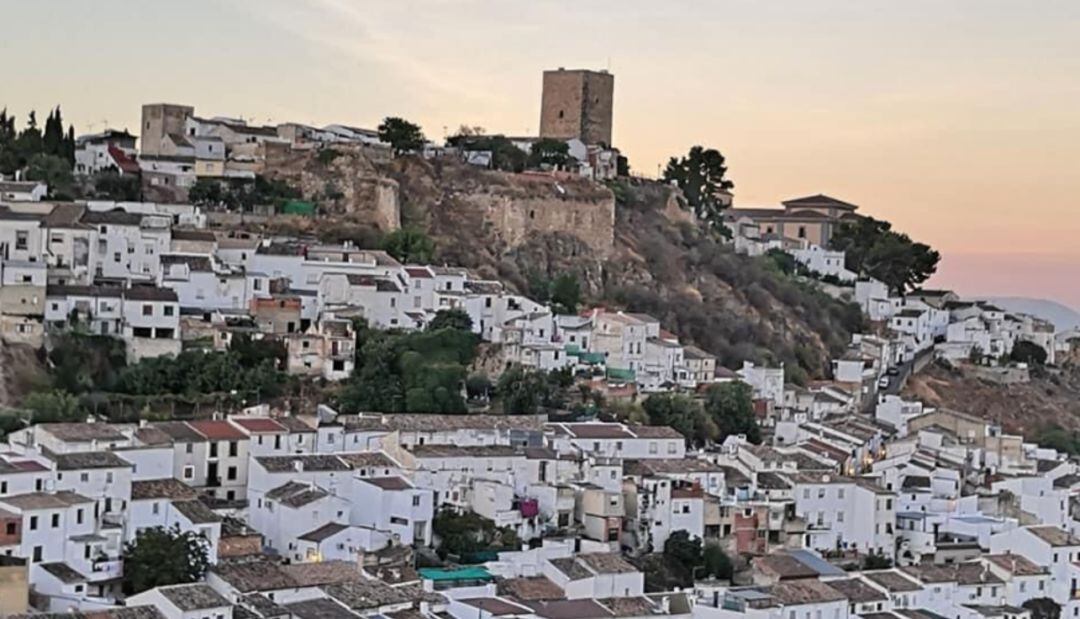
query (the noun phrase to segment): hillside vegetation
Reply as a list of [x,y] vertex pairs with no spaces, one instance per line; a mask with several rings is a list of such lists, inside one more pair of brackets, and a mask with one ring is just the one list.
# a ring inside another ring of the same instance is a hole
[[577,276],[587,302],[652,314],[679,337],[717,355],[721,363],[735,369],[745,360],[761,363],[785,363],[793,381],[826,376],[829,356],[841,352],[853,332],[864,326],[858,307],[837,301],[808,283],[786,274],[768,258],[752,258],[736,255],[715,236],[699,225],[674,189],[661,183],[620,181],[605,187],[577,180],[569,190],[584,193],[611,191],[616,199],[614,251],[605,256],[573,235],[564,233],[533,233],[524,243],[511,247],[501,244],[484,221],[484,215],[462,197],[498,186],[503,191],[529,192],[530,184],[519,176],[482,170],[449,161],[429,162],[401,157],[383,169],[400,185],[403,225],[424,228],[436,243],[436,262],[470,267],[484,276],[499,279],[516,291],[541,297],[552,279],[569,272]]

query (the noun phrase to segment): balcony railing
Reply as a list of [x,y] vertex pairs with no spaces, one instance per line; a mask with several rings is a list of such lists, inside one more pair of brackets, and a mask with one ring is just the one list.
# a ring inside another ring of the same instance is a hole
[[92,572],[91,581],[118,579],[123,576],[123,562],[119,559],[110,559],[106,560],[97,560],[92,563]]

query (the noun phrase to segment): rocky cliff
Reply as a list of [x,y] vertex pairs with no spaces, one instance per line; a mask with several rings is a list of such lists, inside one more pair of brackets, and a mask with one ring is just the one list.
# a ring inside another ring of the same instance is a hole
[[576,273],[588,302],[652,313],[683,339],[717,355],[725,366],[738,367],[743,360],[786,364],[793,380],[827,376],[829,355],[840,352],[862,320],[858,308],[835,300],[808,284],[781,273],[769,260],[739,256],[699,227],[675,190],[661,183],[627,181],[601,185],[576,179],[565,180],[489,172],[450,161],[399,159],[380,168],[399,184],[403,222],[425,228],[437,243],[439,261],[466,266],[528,295],[562,272]]

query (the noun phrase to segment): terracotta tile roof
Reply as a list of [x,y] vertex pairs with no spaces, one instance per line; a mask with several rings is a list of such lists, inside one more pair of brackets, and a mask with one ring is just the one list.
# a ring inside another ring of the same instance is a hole
[[107,468],[133,468],[132,464],[110,451],[95,451],[91,452],[79,452],[55,454],[51,454],[47,456],[56,463],[57,470],[62,471]]
[[506,579],[498,582],[498,593],[509,596],[521,601],[529,601],[559,599],[565,598],[565,593],[562,588],[557,585],[545,576],[535,576]]
[[207,439],[216,441],[229,440],[229,441],[246,439],[247,435],[242,431],[231,423],[224,420],[197,420],[188,422],[190,426]]
[[577,559],[598,574],[633,573],[639,571],[635,567],[628,562],[618,553],[591,553],[577,555]]
[[10,496],[0,498],[0,502],[13,506],[21,510],[56,509],[69,507],[73,505],[95,502],[91,499],[70,491],[60,491],[62,492],[50,493],[36,492]]
[[231,418],[230,421],[252,434],[271,433],[280,433],[287,432],[285,426],[270,418],[246,417],[240,417],[236,418]]
[[490,614],[496,616],[521,615],[526,615],[530,614],[530,609],[526,607],[495,597],[482,597],[480,598],[467,598],[456,600],[459,602],[471,606],[480,610],[484,613]]
[[841,601],[845,599],[845,596],[825,583],[815,579],[800,579],[780,582],[768,588],[768,593],[782,605],[787,606]]
[[65,584],[73,584],[86,582],[87,578],[64,562],[54,562],[50,563],[41,563],[37,565],[52,575]]
[[921,590],[922,586],[917,582],[895,570],[887,570],[883,571],[873,571],[863,572],[863,576],[877,584],[892,593],[899,592],[909,592]]
[[288,610],[299,619],[356,619],[361,617],[340,603],[331,598],[318,598],[284,605]]
[[1003,569],[1013,575],[1020,576],[1025,576],[1040,575],[1048,573],[1047,569],[1018,554],[991,554],[980,557],[985,560]]
[[414,486],[406,480],[400,477],[394,476],[392,477],[386,477],[364,478],[367,483],[377,486],[385,490],[395,491],[412,489]]
[[319,543],[349,528],[347,525],[336,523],[328,523],[304,534],[300,535],[298,539],[315,543]]
[[828,585],[843,595],[852,603],[867,603],[881,601],[886,601],[890,598],[878,589],[857,578],[826,581]]
[[179,609],[185,613],[231,606],[230,602],[209,586],[202,583],[193,583],[161,587],[157,589],[159,593]]
[[132,482],[131,491],[131,500],[159,499],[172,499],[189,500],[197,498],[196,490],[181,481],[174,478],[164,478],[151,480],[137,480]]
[[357,581],[324,586],[323,590],[331,597],[342,603],[354,611],[363,612],[377,609],[383,606],[395,605],[411,602],[410,598],[403,592],[380,581],[373,579],[365,578]]
[[1027,530],[1041,540],[1054,547],[1073,546],[1080,546],[1080,539],[1059,528],[1051,526],[1030,526]]
[[198,499],[192,500],[174,500],[172,504],[174,508],[182,514],[194,524],[209,524],[222,522],[223,518],[213,511]]
[[126,440],[126,436],[115,426],[109,424],[97,422],[93,423],[50,423],[40,424],[35,427],[39,430],[46,432],[59,439],[67,442],[114,441],[121,441]]

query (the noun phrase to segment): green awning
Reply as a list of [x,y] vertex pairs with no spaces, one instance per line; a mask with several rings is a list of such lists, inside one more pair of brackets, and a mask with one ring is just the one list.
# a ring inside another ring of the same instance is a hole
[[281,208],[281,212],[284,214],[302,215],[309,216],[314,215],[315,211],[315,205],[313,202],[298,200],[291,200],[284,203]]
[[636,376],[635,371],[631,369],[615,368],[607,367],[606,374],[608,379],[620,381],[631,382],[635,380]]
[[460,581],[491,581],[495,579],[486,568],[475,566],[454,569],[432,568],[420,568],[418,571],[423,579],[430,580],[437,582]]

